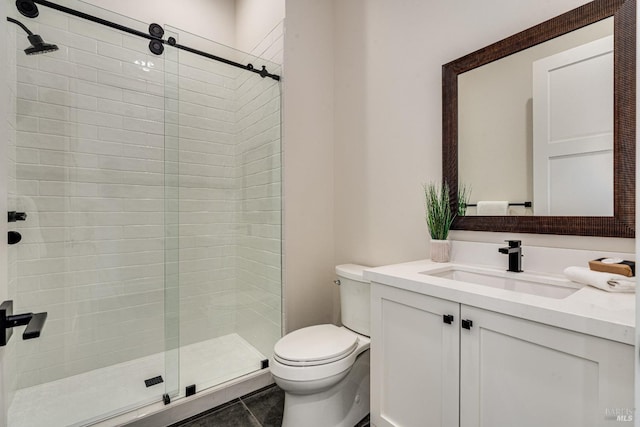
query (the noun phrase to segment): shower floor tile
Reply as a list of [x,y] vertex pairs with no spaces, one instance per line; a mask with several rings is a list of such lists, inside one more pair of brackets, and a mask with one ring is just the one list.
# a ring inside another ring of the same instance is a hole
[[[199,391],[260,369],[260,363],[265,357],[236,333],[189,345],[177,350],[161,353],[103,368],[55,381],[23,389],[17,391],[9,410],[9,427],[81,426],[161,400],[163,394],[174,390],[179,381],[179,396],[184,396],[184,388],[194,383]],[[144,381],[162,374],[164,382],[146,388]],[[180,367],[178,380],[178,362]]]

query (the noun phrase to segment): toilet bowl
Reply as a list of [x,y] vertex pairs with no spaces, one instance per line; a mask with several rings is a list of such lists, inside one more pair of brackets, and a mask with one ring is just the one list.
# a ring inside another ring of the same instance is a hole
[[302,426],[313,427],[341,426],[352,427],[369,413],[369,339],[343,327],[327,324],[301,329],[287,335],[277,343],[271,363],[271,372],[275,381],[285,393],[285,405],[282,427]]
[[274,381],[285,391],[285,403],[282,427],[352,427],[369,413],[369,359],[370,340],[367,335],[369,331],[369,284],[362,279],[362,271],[368,267],[349,264],[335,267],[339,279],[344,326],[340,327],[330,324],[317,325],[297,330],[284,336],[276,343],[270,365]]

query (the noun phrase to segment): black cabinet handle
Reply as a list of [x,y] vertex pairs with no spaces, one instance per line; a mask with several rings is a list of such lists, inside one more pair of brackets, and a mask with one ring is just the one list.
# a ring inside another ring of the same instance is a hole
[[454,316],[452,315],[446,314],[444,315],[443,316],[443,322],[447,324],[452,324],[453,320],[454,320]]
[[461,327],[465,329],[470,330],[473,325],[473,323],[471,320],[463,319],[461,322]]

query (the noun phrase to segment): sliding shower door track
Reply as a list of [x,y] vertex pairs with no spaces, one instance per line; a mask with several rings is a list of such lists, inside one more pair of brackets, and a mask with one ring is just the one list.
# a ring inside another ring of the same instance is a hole
[[110,21],[64,6],[45,0],[19,0],[15,3],[22,15],[31,18],[35,18],[38,14],[36,4],[41,5],[80,18],[105,26],[133,35],[150,40],[149,47],[152,53],[158,55],[162,54],[164,45],[168,45],[178,49],[182,50],[238,68],[258,74],[263,78],[267,77],[277,81],[281,80],[279,75],[269,73],[264,65],[259,69],[255,68],[253,64],[243,64],[183,45],[178,44],[174,37],[169,37],[166,41],[162,38],[164,31],[156,32],[162,27],[154,23],[150,24],[150,34],[145,33],[123,25]]

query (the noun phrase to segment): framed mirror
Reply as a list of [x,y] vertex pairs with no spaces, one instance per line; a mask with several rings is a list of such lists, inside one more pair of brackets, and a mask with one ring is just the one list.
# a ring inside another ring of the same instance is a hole
[[636,37],[635,0],[596,0],[453,61],[443,66],[443,179],[450,186],[452,211],[459,213],[451,229],[467,230],[575,235],[630,238],[635,236],[635,147]]

